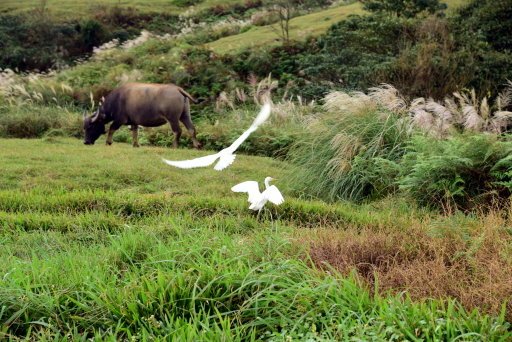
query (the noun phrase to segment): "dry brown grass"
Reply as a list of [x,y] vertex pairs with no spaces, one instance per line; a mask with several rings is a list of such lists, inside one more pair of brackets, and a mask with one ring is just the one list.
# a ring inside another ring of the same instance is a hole
[[488,313],[499,314],[505,303],[507,320],[512,321],[512,233],[510,229],[510,222],[498,213],[491,213],[479,219],[464,218],[460,223],[455,218],[429,219],[422,222],[418,220],[400,230],[382,228],[378,230],[366,229],[358,232],[353,230],[329,229],[318,230],[299,237],[299,244],[308,243],[311,259],[315,266],[326,271],[333,268],[345,275],[354,271],[370,288],[374,288],[376,279],[380,291],[405,292],[414,299],[419,300],[429,298],[455,298],[467,309],[478,308]]

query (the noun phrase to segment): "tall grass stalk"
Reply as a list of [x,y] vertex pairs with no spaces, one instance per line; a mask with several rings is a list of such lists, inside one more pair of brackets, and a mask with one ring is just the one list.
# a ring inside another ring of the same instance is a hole
[[403,115],[390,111],[363,94],[353,94],[337,93],[326,100],[327,111],[319,116],[308,126],[305,138],[295,144],[290,159],[299,168],[293,180],[306,196],[316,196],[328,200],[345,199],[358,201],[363,199],[382,196],[394,191],[393,179],[398,172],[397,162],[405,152],[406,143],[411,133],[410,123]]

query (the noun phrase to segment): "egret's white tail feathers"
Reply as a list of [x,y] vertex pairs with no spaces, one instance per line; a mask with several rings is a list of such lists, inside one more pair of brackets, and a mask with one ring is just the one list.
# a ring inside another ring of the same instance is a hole
[[249,209],[256,211],[257,211],[261,210],[266,202],[266,200],[260,200],[252,203],[251,204],[249,207]]
[[224,169],[233,163],[236,157],[236,155],[232,154],[223,154],[225,155],[221,155],[218,162],[217,163],[214,167],[215,170],[220,171]]

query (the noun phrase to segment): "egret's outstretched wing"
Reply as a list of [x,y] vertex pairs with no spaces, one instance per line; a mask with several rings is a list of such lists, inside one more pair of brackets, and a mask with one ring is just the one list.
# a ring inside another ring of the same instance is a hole
[[262,193],[262,197],[264,197],[274,204],[279,205],[283,203],[284,199],[281,193],[276,186],[273,185],[269,187]]
[[228,147],[215,154],[202,157],[190,160],[178,161],[172,161],[164,159],[162,160],[169,165],[180,168],[187,169],[199,167],[205,167],[211,165],[219,158],[219,162],[215,165],[214,169],[220,171],[232,164],[237,156],[233,155],[236,150],[249,136],[253,132],[263,123],[270,117],[271,107],[269,103],[266,103],[262,108],[250,127]]
[[217,153],[218,154],[209,155],[189,160],[177,161],[173,161],[162,158],[163,161],[169,165],[180,168],[187,169],[199,167],[203,167],[208,166],[212,164],[219,158],[219,154]]
[[271,111],[271,107],[269,103],[266,103],[262,108],[257,116],[249,128],[238,138],[228,147],[220,152],[224,152],[234,153],[239,146],[248,138],[251,133],[255,131],[258,127],[266,121],[270,115]]
[[258,115],[253,122],[254,123],[250,126],[256,128],[262,124],[269,118],[271,111],[271,107],[270,103],[265,103],[260,111]]
[[258,183],[255,181],[245,181],[234,186],[230,189],[234,192],[243,192],[248,193],[248,202],[252,203],[258,199],[261,195]]
[[217,163],[214,167],[215,170],[220,171],[224,169],[233,163],[236,157],[236,155],[234,154],[229,154],[231,153],[225,154],[219,153],[220,155],[219,160]]

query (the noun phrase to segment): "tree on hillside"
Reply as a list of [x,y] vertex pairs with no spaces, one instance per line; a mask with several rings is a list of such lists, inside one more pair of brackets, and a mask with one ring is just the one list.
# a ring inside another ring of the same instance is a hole
[[267,2],[267,4],[270,5],[274,13],[277,15],[279,28],[275,30],[281,40],[287,46],[290,42],[289,30],[290,28],[289,24],[291,19],[296,16],[299,11],[302,10],[314,7],[321,7],[332,3],[332,0],[272,0]]
[[420,12],[427,12],[432,14],[447,8],[446,4],[442,3],[438,0],[359,0],[363,5],[364,9],[373,12],[381,12],[394,15],[398,17],[402,16],[410,18],[417,16]]

